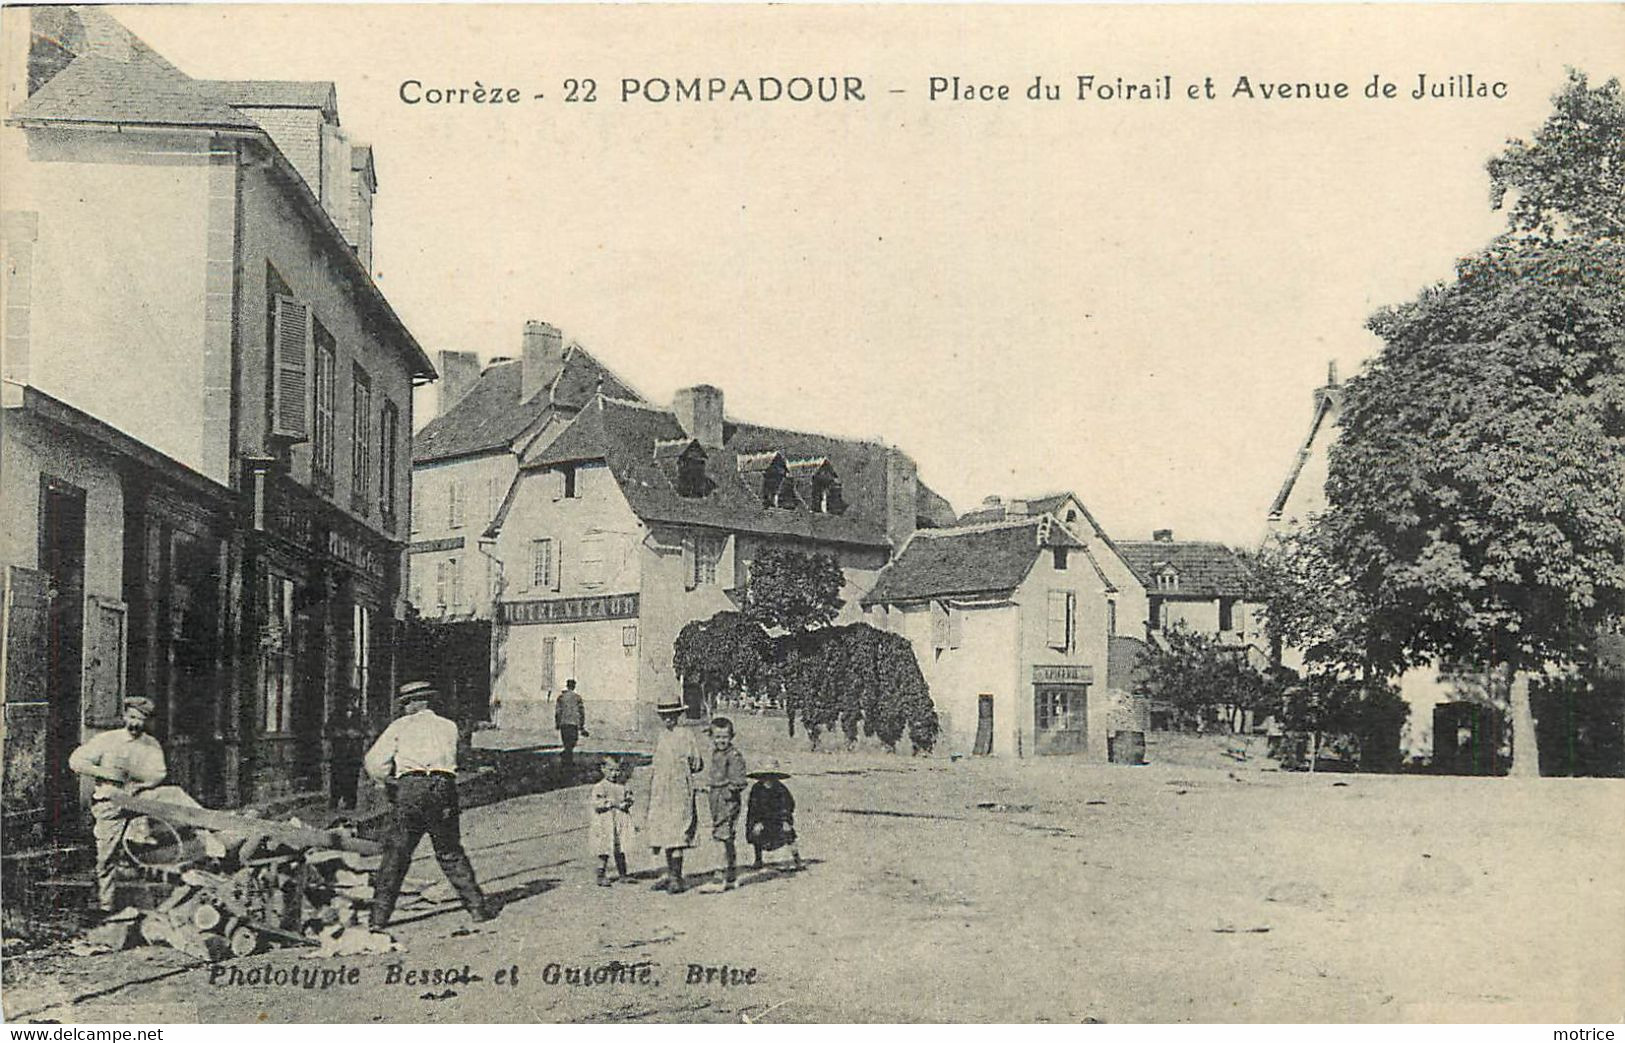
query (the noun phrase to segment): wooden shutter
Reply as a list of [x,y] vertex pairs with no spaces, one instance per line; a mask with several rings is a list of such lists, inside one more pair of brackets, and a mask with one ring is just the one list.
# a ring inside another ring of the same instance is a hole
[[47,815],[48,796],[47,781],[54,769],[50,763],[48,687],[46,672],[48,632],[47,576],[42,571],[11,567],[6,571],[3,598],[0,602],[0,626],[4,643],[0,648],[0,694],[3,698],[4,769],[0,792],[8,821],[24,822]]
[[949,640],[949,610],[946,604],[940,601],[932,601],[930,606],[932,645],[933,649],[940,650],[950,647]]
[[963,639],[963,633],[964,611],[953,608],[950,604],[947,611],[947,648],[954,649],[961,647]]
[[1048,598],[1047,643],[1052,648],[1063,650],[1067,649],[1067,629],[1069,614],[1068,609],[1069,593],[1061,591],[1050,591]]
[[126,605],[121,601],[94,595],[87,599],[87,620],[84,667],[84,704],[88,726],[95,728],[120,727],[125,689],[126,651]]
[[313,353],[312,326],[309,309],[290,297],[279,295],[275,299],[273,339],[273,389],[272,432],[274,436],[303,441],[309,437],[310,403],[310,375]]
[[682,564],[685,590],[694,590],[697,585],[697,554],[696,537],[692,535],[683,537],[682,548]]
[[556,638],[552,637],[543,638],[539,667],[541,686],[544,690],[550,691],[555,688]]
[[46,667],[48,656],[48,579],[44,572],[14,566],[7,569],[3,603],[4,643],[4,674],[2,679],[4,700],[6,704],[43,703],[49,699]]

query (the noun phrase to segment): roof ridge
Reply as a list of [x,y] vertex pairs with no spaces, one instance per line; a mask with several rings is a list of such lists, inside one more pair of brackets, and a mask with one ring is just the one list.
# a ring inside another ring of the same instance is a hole
[[1008,519],[997,522],[980,523],[972,525],[925,529],[916,529],[913,535],[918,535],[933,539],[953,537],[1003,529],[1011,529],[1038,524],[1043,519],[1050,516],[1041,514],[1013,520]]

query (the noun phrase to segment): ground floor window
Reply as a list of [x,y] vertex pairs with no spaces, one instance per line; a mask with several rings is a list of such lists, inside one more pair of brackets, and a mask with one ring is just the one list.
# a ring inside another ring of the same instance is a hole
[[291,731],[291,715],[295,685],[294,626],[295,585],[292,579],[267,572],[265,611],[261,630],[263,727],[266,734],[283,734]]

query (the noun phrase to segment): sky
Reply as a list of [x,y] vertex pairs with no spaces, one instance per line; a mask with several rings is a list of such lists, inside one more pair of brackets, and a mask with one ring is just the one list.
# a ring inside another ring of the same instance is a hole
[[[1075,490],[1114,538],[1143,539],[1163,527],[1180,537],[1252,545],[1311,418],[1311,394],[1334,360],[1346,377],[1381,347],[1363,327],[1374,310],[1410,299],[1505,225],[1490,206],[1484,164],[1510,138],[1536,130],[1571,65],[1599,80],[1625,73],[1625,6],[1466,7],[867,7],[245,6],[124,8],[116,16],[184,71],[198,78],[334,80],[344,129],[376,150],[375,279],[424,348],[516,356],[525,319],[552,321],[657,404],[694,382],[722,387],[731,418],[894,443],[916,459],[922,479],[964,512],[987,496]],[[621,101],[623,81],[801,76],[861,77],[863,102]],[[432,87],[519,87],[520,105],[406,105],[400,95],[407,79]],[[1169,100],[1076,99],[1081,76],[1174,87]],[[1421,73],[1432,83],[1505,83],[1505,98],[1409,98]],[[1347,99],[1263,98],[1263,83],[1347,83]],[[930,98],[931,77],[1008,88],[1010,100]],[[593,103],[564,101],[570,79],[595,81]],[[1060,88],[1060,101],[1025,99],[1035,75]],[[1373,75],[1395,85],[1395,98],[1364,98]]]

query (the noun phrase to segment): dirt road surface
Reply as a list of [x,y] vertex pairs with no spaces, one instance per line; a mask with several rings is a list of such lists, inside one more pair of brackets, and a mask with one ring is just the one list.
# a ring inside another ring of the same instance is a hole
[[[424,843],[408,883],[422,894],[402,909],[395,932],[404,952],[342,960],[307,960],[290,948],[209,968],[161,947],[85,957],[39,952],[6,961],[4,999],[9,1020],[185,1022],[1059,1021],[1144,1022],[1614,1022],[1625,1012],[1625,782],[1283,774],[1163,743],[1147,767],[1090,765],[1066,758],[1020,761],[916,759],[879,753],[795,754],[789,758],[806,870],[746,872],[737,892],[668,896],[640,883],[597,888],[586,849],[587,787],[577,786],[507,800],[465,813],[465,839],[483,884],[506,903],[499,920],[472,930]],[[708,843],[688,859],[699,883],[718,865],[719,847]]]

